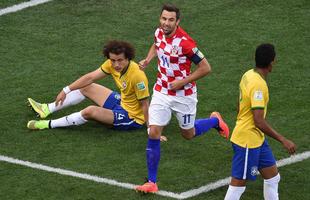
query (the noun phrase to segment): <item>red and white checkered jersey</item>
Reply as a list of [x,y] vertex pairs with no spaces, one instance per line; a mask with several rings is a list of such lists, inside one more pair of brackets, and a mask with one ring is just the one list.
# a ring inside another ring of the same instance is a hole
[[197,50],[196,44],[194,40],[180,27],[178,27],[175,34],[172,37],[166,38],[161,28],[157,28],[155,32],[155,47],[157,52],[158,58],[158,69],[157,80],[153,89],[164,94],[175,96],[187,96],[197,92],[196,84],[195,82],[189,83],[179,90],[170,90],[170,83],[175,80],[180,80],[185,78],[190,75],[191,71],[190,69],[192,62],[190,58],[194,55]]

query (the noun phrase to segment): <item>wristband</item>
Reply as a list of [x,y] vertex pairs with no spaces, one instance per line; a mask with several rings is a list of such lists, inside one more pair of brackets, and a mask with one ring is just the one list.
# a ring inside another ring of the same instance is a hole
[[70,86],[67,86],[63,88],[64,93],[67,94],[71,92],[70,88],[68,87]]

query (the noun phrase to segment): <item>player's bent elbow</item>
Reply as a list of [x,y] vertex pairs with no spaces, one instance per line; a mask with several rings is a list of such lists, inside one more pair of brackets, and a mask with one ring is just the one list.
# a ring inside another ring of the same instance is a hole
[[260,119],[254,119],[254,122],[255,126],[261,130],[264,129],[264,124],[265,126],[264,120]]
[[212,72],[211,66],[208,64],[202,69],[204,69],[203,73],[204,71],[204,75],[207,75]]

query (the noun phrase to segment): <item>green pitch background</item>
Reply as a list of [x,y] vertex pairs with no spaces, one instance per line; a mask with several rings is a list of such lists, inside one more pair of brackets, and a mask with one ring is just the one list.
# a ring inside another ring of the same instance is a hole
[[[28,131],[26,125],[28,120],[35,119],[35,115],[26,105],[27,96],[42,102],[52,102],[62,88],[80,76],[99,67],[104,60],[101,51],[103,44],[110,39],[122,39],[133,43],[136,48],[136,62],[145,57],[153,39],[153,33],[158,24],[158,18],[163,1],[132,0],[94,1],[55,0],[48,3],[6,15],[0,17],[0,89],[1,93],[0,116],[0,155],[3,155],[46,165],[113,179],[134,184],[141,184],[147,174],[145,156],[147,138],[145,129],[126,133],[108,129],[97,123],[91,122],[80,127],[39,131]],[[197,118],[207,117],[213,110],[221,111],[232,130],[236,119],[236,104],[238,97],[238,84],[242,74],[253,65],[255,47],[262,42],[270,42],[275,44],[277,52],[277,64],[268,78],[270,93],[268,121],[281,133],[295,142],[299,152],[309,151],[310,70],[309,66],[310,44],[310,2],[306,0],[284,1],[279,0],[271,1],[235,1],[231,0],[213,1],[206,0],[192,1],[172,1],[181,8],[181,25],[197,42],[198,46],[207,57],[212,67],[212,74],[198,81],[199,99]],[[232,152],[230,143],[219,137],[215,130],[191,141],[186,141],[179,135],[176,120],[172,119],[171,124],[163,131],[170,141],[162,145],[162,153],[159,170],[159,189],[180,193],[206,184],[230,176],[230,163]],[[50,173],[2,162],[0,162],[0,199],[146,199],[170,199],[155,195],[141,195],[130,190]],[[310,160],[306,161],[281,168],[280,199],[309,199]],[[258,181],[249,183],[243,199],[263,199],[262,190],[262,179],[258,177]],[[198,196],[191,199],[224,199],[227,186]],[[50,118],[57,118],[80,110],[92,102],[86,101],[78,105],[54,114]],[[280,144],[270,139],[269,142],[277,159],[285,158],[289,156]],[[152,88],[155,79],[156,64],[154,60],[146,71]],[[111,78],[99,82],[112,89],[116,89]],[[0,7],[4,8],[22,1],[0,1]]]

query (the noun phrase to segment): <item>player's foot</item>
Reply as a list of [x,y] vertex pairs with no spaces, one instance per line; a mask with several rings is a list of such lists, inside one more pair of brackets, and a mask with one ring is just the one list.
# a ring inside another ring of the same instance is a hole
[[28,129],[37,130],[48,129],[49,127],[49,120],[32,120],[27,123],[27,127]]
[[153,193],[158,192],[158,188],[156,183],[151,182],[147,182],[142,185],[136,187],[135,190],[138,192],[149,193]]
[[229,137],[229,128],[222,118],[219,112],[212,112],[210,116],[210,118],[213,117],[217,118],[219,121],[219,125],[217,129],[220,135],[226,138],[227,140]]
[[34,111],[43,119],[47,117],[50,113],[49,108],[48,110],[48,105],[46,104],[42,104],[37,102],[30,98],[28,98],[29,106],[31,106]]

